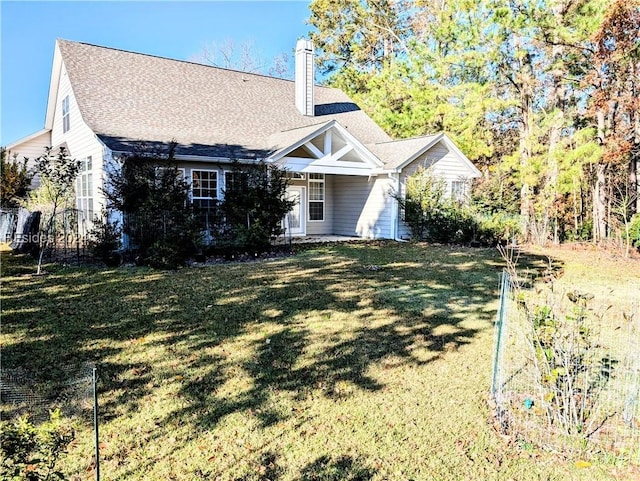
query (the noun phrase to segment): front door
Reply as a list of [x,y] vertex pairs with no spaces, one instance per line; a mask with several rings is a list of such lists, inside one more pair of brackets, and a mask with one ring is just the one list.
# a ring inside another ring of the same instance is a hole
[[289,186],[287,189],[287,200],[293,200],[295,204],[292,209],[287,215],[284,221],[284,225],[286,233],[292,235],[303,235],[305,231],[304,200],[304,187],[296,186]]

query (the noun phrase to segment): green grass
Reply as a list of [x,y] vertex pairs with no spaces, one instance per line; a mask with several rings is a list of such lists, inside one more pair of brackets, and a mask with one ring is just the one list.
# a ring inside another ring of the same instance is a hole
[[[386,243],[363,243],[309,248],[292,257],[255,263],[229,264],[167,272],[141,268],[104,269],[47,267],[48,275],[35,277],[29,261],[2,253],[2,360],[5,367],[23,366],[43,372],[43,381],[60,381],[60,366],[96,362],[100,368],[102,480],[476,480],[583,480],[634,479],[635,467],[604,465],[581,466],[508,441],[493,430],[487,401],[491,375],[493,329],[502,263],[496,251]],[[89,426],[81,428],[64,462],[64,471],[86,479],[92,452]],[[564,263],[565,278],[580,279],[586,262],[593,269],[593,256],[583,258],[566,250],[551,253]],[[539,252],[522,260],[537,269],[545,266],[547,253]],[[624,276],[640,281],[639,262],[626,261]],[[602,258],[601,266],[620,273],[621,266]]]

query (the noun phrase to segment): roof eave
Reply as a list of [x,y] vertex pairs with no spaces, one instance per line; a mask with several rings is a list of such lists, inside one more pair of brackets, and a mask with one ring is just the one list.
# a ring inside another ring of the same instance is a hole
[[51,132],[51,129],[43,128],[43,129],[17,140],[10,144],[5,147],[7,151],[13,150],[17,146],[24,143],[34,139],[44,134]]
[[319,135],[334,127],[351,142],[357,152],[368,160],[372,164],[373,168],[379,170],[384,168],[383,162],[368,149],[344,127],[335,119],[333,119],[324,124],[316,130],[308,134],[289,146],[281,149],[267,158],[272,161],[277,161],[281,159],[291,152],[295,150]]
[[303,145],[308,142],[312,139],[323,133],[337,123],[335,119],[327,122],[323,124],[316,130],[308,134],[294,143],[288,146],[282,148],[271,154],[268,158],[269,161],[277,161],[281,159],[290,153]]
[[[207,156],[184,154],[174,154],[174,160],[189,162],[189,161],[198,162],[207,162],[226,163],[231,164],[235,162],[246,163],[259,163],[262,159],[249,159],[245,158],[239,159],[234,159],[227,157]],[[129,150],[115,150],[109,149],[114,156],[125,155],[129,155],[133,152]],[[108,148],[105,144],[106,149]]]
[[54,51],[53,61],[48,95],[47,106],[45,117],[45,128],[50,130],[53,128],[53,124],[57,100],[57,96],[62,70],[63,61],[58,39],[56,41]]
[[477,178],[483,175],[468,158],[444,132],[442,132],[437,135],[428,143],[397,166],[391,169],[388,169],[384,172],[395,173],[401,173],[404,168],[406,167],[416,159],[425,153],[440,141],[444,141],[447,147],[454,151],[470,170],[472,178]]
[[431,148],[446,135],[442,132],[438,134],[425,145],[416,152],[408,157],[407,159],[393,169],[396,172],[400,172],[408,165]]

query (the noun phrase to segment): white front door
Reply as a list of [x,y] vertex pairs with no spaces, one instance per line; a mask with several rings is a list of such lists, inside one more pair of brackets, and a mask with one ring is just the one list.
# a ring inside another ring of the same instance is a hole
[[292,209],[287,215],[284,221],[284,226],[286,234],[295,235],[301,235],[305,234],[304,187],[294,186],[289,186],[287,189],[287,200],[293,200],[295,204]]

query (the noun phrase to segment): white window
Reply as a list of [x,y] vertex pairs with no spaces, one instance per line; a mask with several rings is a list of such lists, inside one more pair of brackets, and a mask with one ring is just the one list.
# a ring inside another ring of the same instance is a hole
[[468,199],[467,185],[468,185],[466,181],[452,181],[451,186],[451,199],[457,202],[463,203],[467,201]]
[[288,172],[290,171],[286,172],[286,178],[292,180],[303,180],[305,179],[305,175],[303,173],[295,172]]
[[80,170],[76,182],[76,190],[77,208],[79,212],[80,220],[90,221],[94,218],[93,205],[93,188],[92,165],[92,157],[88,156],[80,161]]
[[[155,166],[155,170],[156,176],[156,181],[159,181],[164,173],[165,172],[169,172],[167,171],[174,169],[170,167]],[[177,168],[177,178],[181,180],[185,179],[185,169],[183,168]]]
[[70,124],[69,101],[69,97],[68,95],[63,98],[62,103],[62,116],[63,134],[70,130]]
[[248,174],[244,172],[232,171],[225,171],[225,185],[224,187],[225,193],[235,191],[239,191],[246,190],[248,182]]
[[201,206],[208,205],[208,202],[201,202],[217,199],[218,195],[218,180],[217,171],[211,170],[191,170],[191,194],[195,204]]
[[325,199],[325,178],[324,174],[319,174],[309,173],[309,221],[324,221]]

